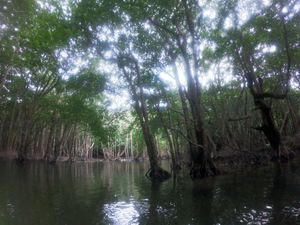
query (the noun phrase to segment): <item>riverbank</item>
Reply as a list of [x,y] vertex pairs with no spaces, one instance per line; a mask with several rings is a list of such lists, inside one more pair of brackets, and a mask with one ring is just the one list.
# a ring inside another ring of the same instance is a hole
[[[215,153],[213,157],[214,162],[222,174],[230,174],[244,171],[249,169],[263,167],[272,164],[272,149],[265,147],[267,148],[256,149],[256,151],[248,151],[237,149],[229,148],[227,147]],[[102,162],[106,161],[111,162],[148,162],[148,157],[128,158],[123,158],[121,157],[113,159],[95,158],[74,157],[60,156],[55,162],[51,161],[50,163],[81,162],[91,163],[96,162]],[[285,138],[284,143],[285,149],[290,149],[287,151],[288,155],[281,159],[283,163],[287,161],[293,160],[293,158],[299,156],[300,150],[300,135],[296,135],[292,138]],[[13,151],[8,152],[0,152],[0,157],[1,161],[12,161],[17,159],[17,154]],[[182,168],[189,168],[188,155],[182,155],[179,164]],[[25,160],[32,161],[46,161],[41,157],[37,157],[31,158]],[[164,157],[159,160],[170,160],[171,165],[171,160],[166,157]],[[172,170],[170,165],[170,168],[165,169]]]

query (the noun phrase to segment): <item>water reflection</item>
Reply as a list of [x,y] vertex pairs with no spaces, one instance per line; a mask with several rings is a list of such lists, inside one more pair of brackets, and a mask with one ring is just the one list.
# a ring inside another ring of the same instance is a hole
[[104,205],[105,220],[108,221],[108,224],[112,224],[117,225],[121,224],[124,225],[138,225],[139,213],[136,209],[133,201],[132,200],[128,202],[123,201]]
[[105,225],[110,224],[117,225],[136,224],[159,225],[164,224],[195,225],[263,224],[276,224],[293,225],[300,224],[300,172],[298,168],[299,160],[290,164],[274,166],[250,171],[240,175],[222,176],[193,182],[184,173],[175,179],[160,184],[152,183],[143,176],[149,165],[137,163],[84,163],[62,164],[51,166],[41,163],[29,163],[21,167],[7,163],[0,163],[0,225]]
[[[193,217],[194,223],[198,224],[217,224],[217,220],[218,218],[213,217],[214,211],[217,213],[219,212],[219,203],[218,192],[215,188],[216,180],[215,178],[207,178],[207,179],[200,181],[196,181],[193,183],[192,190],[192,200],[191,198],[193,213]],[[196,200],[197,198],[197,201],[193,201],[193,199]]]
[[[296,196],[290,194],[294,192],[294,188],[300,185],[299,181],[296,176],[295,179],[291,179],[293,176],[288,175],[291,173],[295,176],[295,168],[293,164],[274,164],[274,170],[273,187],[270,192],[270,199],[274,206],[273,214],[271,223],[276,224],[287,224],[285,225],[294,224],[300,224],[300,205]],[[287,198],[290,204],[287,206]],[[290,185],[291,181],[295,185]]]
[[264,209],[260,210],[258,210],[252,209],[248,211],[237,217],[240,223],[243,223],[249,225],[261,225],[270,224],[272,213],[272,207],[269,206]]

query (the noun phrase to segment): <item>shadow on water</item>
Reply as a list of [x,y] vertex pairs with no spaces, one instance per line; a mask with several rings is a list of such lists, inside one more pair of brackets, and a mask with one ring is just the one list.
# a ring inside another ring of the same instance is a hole
[[159,224],[159,218],[160,218],[159,214],[159,210],[161,210],[158,203],[159,203],[160,193],[160,188],[161,184],[159,183],[153,182],[151,185],[151,190],[149,198],[149,211],[148,222],[145,224]]
[[89,163],[67,163],[55,165],[48,165],[40,162],[28,163],[18,167],[15,163],[0,162],[0,225],[122,225],[136,225],[140,224],[151,225],[169,224],[188,225],[218,225],[245,224],[249,225],[266,224],[276,224],[293,225],[300,224],[300,173],[299,160],[289,164],[279,165],[248,171],[241,175],[228,175],[205,179],[198,181],[191,181],[184,171],[174,179],[161,183],[152,183],[143,176],[148,168],[148,164],[138,163],[109,163],[105,162]]
[[[278,164],[274,164],[274,171],[273,186],[270,192],[269,198],[272,205],[273,205],[272,210],[272,215],[270,224],[282,224],[289,225],[300,224],[300,195],[292,196],[293,190],[294,186],[289,184],[292,176],[296,174],[297,170],[294,164],[282,164],[276,163]],[[297,178],[299,186],[299,176],[298,178],[295,176],[295,180],[292,181],[297,183]],[[288,198],[290,203],[288,206],[286,203]]]
[[207,179],[202,181],[194,182],[193,185],[192,191],[193,214],[193,218],[198,218],[198,221],[196,220],[199,224],[216,224],[216,222],[213,213],[214,215],[213,210],[217,210],[217,209],[213,206],[218,204],[216,197],[217,197],[216,188],[215,190],[216,179],[214,178],[209,178]]

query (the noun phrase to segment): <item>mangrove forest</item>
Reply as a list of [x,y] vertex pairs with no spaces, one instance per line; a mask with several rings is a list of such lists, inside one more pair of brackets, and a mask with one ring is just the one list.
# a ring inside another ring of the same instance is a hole
[[269,224],[290,225],[300,224],[300,168],[299,164],[300,134],[300,2],[295,0],[6,0],[0,4],[0,225],[32,225],[173,224],[186,225]]

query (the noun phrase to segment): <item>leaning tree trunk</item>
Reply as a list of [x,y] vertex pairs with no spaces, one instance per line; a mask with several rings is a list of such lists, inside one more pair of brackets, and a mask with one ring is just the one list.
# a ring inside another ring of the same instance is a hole
[[257,129],[261,129],[261,130],[264,134],[269,142],[274,152],[274,156],[273,157],[274,159],[278,159],[280,158],[280,154],[281,136],[279,131],[275,124],[272,114],[271,108],[266,105],[263,99],[256,99],[254,96],[254,102],[257,109],[259,109],[261,115],[262,121],[261,126]]
[[[124,76],[129,86],[130,90],[134,103],[135,109],[139,119],[143,134],[144,140],[146,145],[150,163],[150,169],[145,175],[153,181],[162,181],[167,179],[171,177],[170,173],[166,171],[159,166],[158,159],[158,154],[157,149],[153,135],[150,128],[147,107],[145,102],[143,89],[141,81],[141,75],[139,65],[136,59],[132,56],[127,56],[122,55],[118,60],[119,66],[122,70]],[[125,69],[126,65],[127,67],[129,62],[129,66],[132,66],[133,73],[128,73]],[[123,64],[125,59],[126,63],[127,61],[127,65]]]
[[166,171],[161,168],[158,163],[158,157],[157,150],[153,135],[152,134],[148,125],[149,124],[142,123],[144,124],[141,124],[144,138],[147,148],[147,153],[149,157],[150,164],[150,168],[146,175],[148,177],[152,180],[155,181],[162,181],[167,179],[170,178],[170,174]]
[[[172,164],[171,166],[173,171],[174,171],[174,175],[176,174],[177,170],[180,170],[181,168],[181,167],[178,162],[178,158],[176,156],[175,151],[174,142],[168,128],[168,124],[167,126],[163,118],[162,113],[158,105],[156,105],[156,109],[158,114],[159,119],[161,123],[166,136],[167,141],[168,141],[171,158]],[[168,119],[169,127],[173,128],[172,123],[170,113],[168,110]]]
[[136,91],[134,91],[135,107],[136,110],[139,117],[146,146],[147,146],[147,152],[149,157],[150,165],[150,169],[146,175],[152,180],[155,180],[162,181],[167,179],[170,178],[170,174],[166,171],[161,168],[158,163],[158,153],[154,138],[152,133],[150,129],[149,123],[148,114],[143,94],[143,91],[141,87],[138,95]]
[[246,72],[245,75],[247,82],[248,87],[253,98],[255,107],[260,113],[262,121],[261,120],[261,125],[255,128],[257,130],[262,131],[265,136],[270,144],[273,151],[273,155],[271,159],[273,160],[288,159],[289,155],[287,151],[283,148],[281,141],[281,135],[278,128],[276,127],[272,113],[272,109],[266,104],[265,99],[266,97],[275,98],[281,99],[286,97],[286,93],[279,97],[274,94],[264,93],[263,88],[262,80],[255,78],[254,72]]
[[283,16],[281,18],[283,35],[279,35],[283,38],[282,41],[282,49],[286,55],[286,62],[282,68],[282,73],[280,77],[281,89],[280,93],[276,91],[268,92],[264,86],[264,79],[255,72],[255,62],[255,58],[253,54],[253,48],[248,41],[244,39],[242,34],[240,34],[240,38],[242,42],[242,48],[237,49],[237,58],[242,69],[247,82],[247,85],[253,98],[256,109],[260,111],[261,116],[262,120],[261,125],[257,129],[262,131],[268,140],[273,150],[274,154],[273,158],[280,160],[281,158],[288,159],[289,155],[288,151],[283,148],[281,141],[281,135],[278,128],[276,127],[272,113],[271,107],[268,106],[265,101],[266,98],[273,99],[286,99],[289,89],[289,83],[291,78],[291,74],[290,72],[292,59],[290,53],[290,45],[288,39],[288,30],[285,22]]

